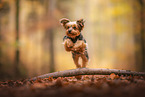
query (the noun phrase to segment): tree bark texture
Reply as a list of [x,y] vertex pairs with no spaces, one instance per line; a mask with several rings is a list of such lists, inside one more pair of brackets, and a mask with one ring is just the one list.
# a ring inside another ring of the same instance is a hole
[[68,77],[72,76],[85,75],[111,75],[109,74],[113,73],[117,75],[125,75],[140,76],[145,76],[145,72],[137,72],[128,70],[124,70],[110,69],[103,69],[99,68],[95,69],[89,68],[77,68],[79,69],[74,69],[62,71],[55,72],[42,75],[29,79],[32,80],[36,80],[38,78],[47,78],[51,77],[55,78],[60,77]]

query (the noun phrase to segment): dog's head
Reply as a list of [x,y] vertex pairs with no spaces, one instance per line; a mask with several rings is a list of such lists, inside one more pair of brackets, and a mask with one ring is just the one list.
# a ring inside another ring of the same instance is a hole
[[77,21],[72,22],[68,19],[64,18],[60,20],[60,22],[66,30],[67,37],[68,36],[72,38],[76,38],[75,37],[80,35],[80,33],[82,30],[84,26],[84,20],[82,19],[77,20]]

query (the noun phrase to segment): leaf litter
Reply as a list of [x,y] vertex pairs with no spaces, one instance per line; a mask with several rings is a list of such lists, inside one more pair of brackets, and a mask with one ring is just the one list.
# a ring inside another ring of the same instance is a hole
[[19,97],[35,97],[39,96],[46,97],[71,97],[89,97],[104,96],[109,97],[107,96],[114,97],[131,97],[140,96],[145,97],[145,81],[144,77],[140,76],[122,76],[124,75],[118,76],[113,73],[109,75],[84,75],[80,76],[64,77],[52,78],[54,77],[44,78],[43,79],[39,78],[33,82],[32,80],[28,81],[27,79],[12,81],[14,80],[1,81],[0,84],[0,97],[12,97],[10,96]]

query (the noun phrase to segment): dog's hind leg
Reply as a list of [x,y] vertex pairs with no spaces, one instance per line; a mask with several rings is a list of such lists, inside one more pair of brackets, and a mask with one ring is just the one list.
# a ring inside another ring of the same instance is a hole
[[72,52],[72,56],[75,64],[77,68],[81,68],[81,65],[79,63],[79,56],[73,53]]
[[86,50],[82,56],[81,54],[82,62],[82,68],[87,66],[87,64],[89,59],[87,51]]

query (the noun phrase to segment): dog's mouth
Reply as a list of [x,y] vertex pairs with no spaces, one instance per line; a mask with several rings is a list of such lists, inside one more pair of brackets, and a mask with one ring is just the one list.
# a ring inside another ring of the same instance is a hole
[[79,33],[73,32],[68,32],[67,34],[70,36],[75,36]]
[[72,35],[76,35],[78,33],[69,33]]
[[68,36],[72,38],[74,38],[79,35],[80,35],[80,32],[76,31],[72,31],[70,32],[68,31],[66,32],[67,36]]
[[73,37],[73,38],[81,34],[77,33],[69,33],[68,35],[69,37]]

